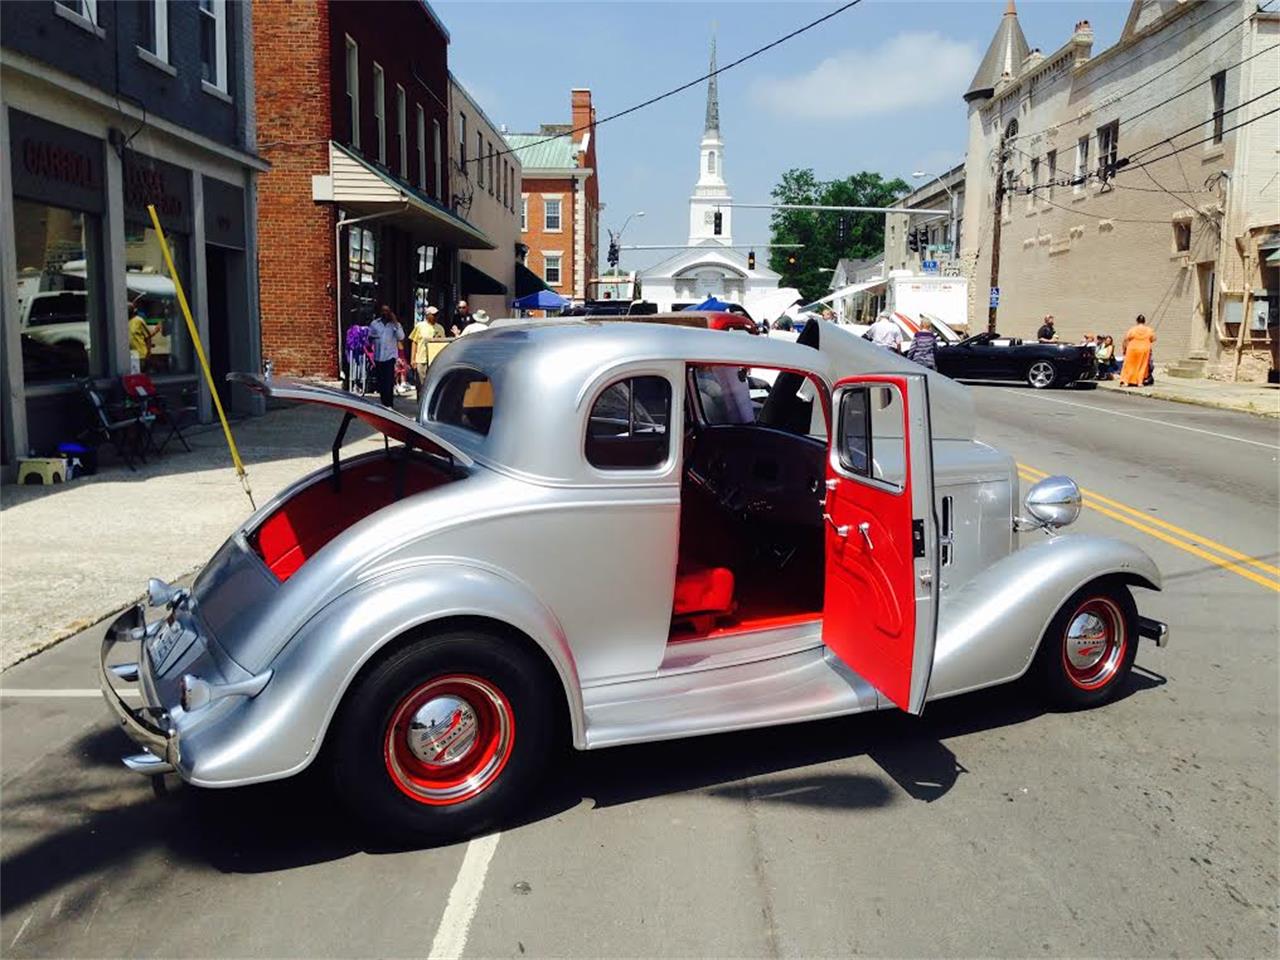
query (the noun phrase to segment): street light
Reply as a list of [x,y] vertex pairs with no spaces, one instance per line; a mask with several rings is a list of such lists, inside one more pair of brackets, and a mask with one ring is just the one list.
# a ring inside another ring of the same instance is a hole
[[[929,178],[930,181],[936,179],[949,197],[949,207],[947,237],[948,245],[952,247],[951,254],[955,257],[953,230],[955,215],[955,196],[942,178],[942,174],[929,174],[923,171],[914,171],[911,175],[913,179],[920,179]],[[921,187],[928,185],[923,183]]]
[[622,227],[616,231],[609,230],[610,241],[607,259],[610,266],[616,272],[620,256],[620,241],[625,230],[633,218],[642,218],[646,215],[644,211],[636,211],[628,216],[624,221]]

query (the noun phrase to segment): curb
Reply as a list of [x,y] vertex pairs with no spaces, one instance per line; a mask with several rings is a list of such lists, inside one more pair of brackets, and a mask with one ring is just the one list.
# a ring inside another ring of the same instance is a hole
[[1158,388],[1144,387],[1128,387],[1122,388],[1113,381],[1100,381],[1099,387],[1114,393],[1137,395],[1172,402],[1234,412],[1239,412],[1270,419],[1280,419],[1280,397],[1275,408],[1260,409],[1253,400],[1239,400],[1223,399],[1183,393],[1167,392]]

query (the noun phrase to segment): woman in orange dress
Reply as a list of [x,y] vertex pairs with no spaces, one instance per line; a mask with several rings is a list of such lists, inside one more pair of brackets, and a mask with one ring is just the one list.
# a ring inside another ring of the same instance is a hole
[[1125,334],[1122,343],[1124,362],[1119,379],[1120,386],[1140,386],[1149,378],[1152,347],[1156,339],[1154,332],[1146,323],[1145,316],[1139,314],[1135,324]]

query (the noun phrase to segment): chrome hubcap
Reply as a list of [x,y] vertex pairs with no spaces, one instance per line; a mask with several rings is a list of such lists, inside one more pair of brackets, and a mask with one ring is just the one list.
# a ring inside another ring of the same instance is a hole
[[1045,386],[1052,382],[1054,375],[1053,366],[1046,362],[1038,362],[1031,367],[1030,372],[1030,379],[1034,385],[1040,387]]
[[1068,630],[1066,652],[1072,667],[1080,671],[1089,671],[1101,661],[1108,651],[1109,632],[1106,623],[1094,613],[1086,611],[1078,614],[1071,623]]
[[416,710],[409,724],[406,736],[408,746],[413,755],[423,763],[435,766],[446,766],[462,759],[475,744],[479,727],[476,712],[470,703],[461,697],[445,695],[429,700]]
[[1104,597],[1097,597],[1087,601],[1076,610],[1069,623],[1063,639],[1062,652],[1063,665],[1068,679],[1076,686],[1085,690],[1095,690],[1106,686],[1116,675],[1125,657],[1128,641],[1123,614],[1113,601]]

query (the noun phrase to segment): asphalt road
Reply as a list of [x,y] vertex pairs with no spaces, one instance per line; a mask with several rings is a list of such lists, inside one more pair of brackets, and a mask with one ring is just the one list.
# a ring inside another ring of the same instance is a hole
[[164,798],[117,765],[128,744],[109,722],[92,686],[97,629],[4,672],[0,702],[0,953],[9,956],[481,956],[1158,955],[1275,956],[1278,949],[1278,671],[1280,580],[1277,535],[1280,426],[1274,421],[1095,391],[1038,393],[1016,388],[979,388],[980,437],[1015,454],[1028,474],[1070,472],[1091,495],[1078,528],[1132,539],[1150,551],[1166,575],[1164,594],[1139,594],[1140,609],[1172,624],[1171,647],[1142,646],[1127,695],[1109,707],[1076,715],[1048,712],[1018,687],[931,705],[922,720],[883,714],[670,744],[614,749],[569,758],[524,818],[493,837],[440,849],[390,850],[364,844],[316,778],[237,791],[204,792],[177,786]]

